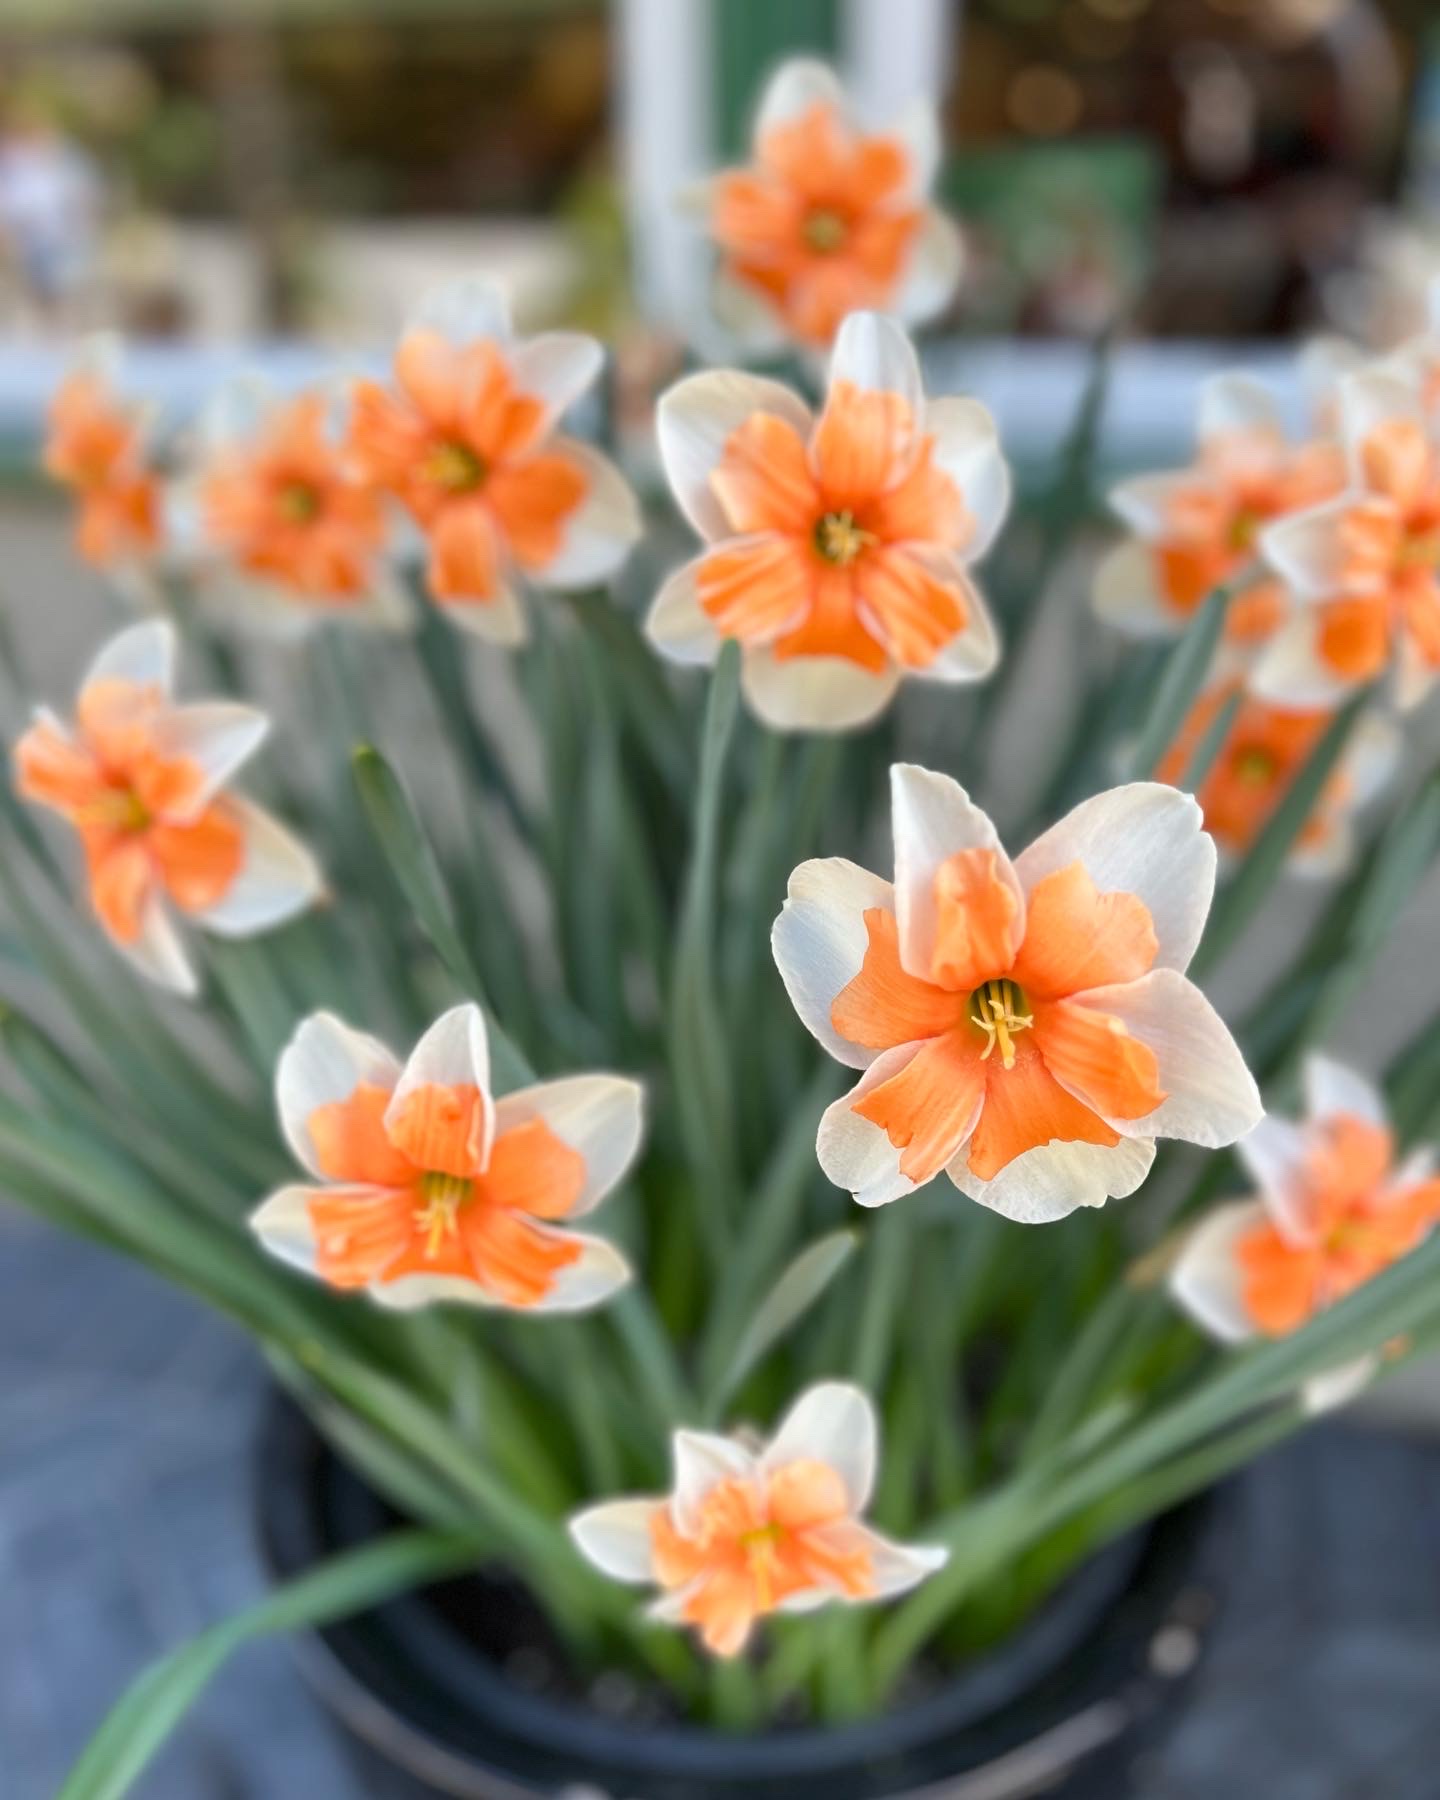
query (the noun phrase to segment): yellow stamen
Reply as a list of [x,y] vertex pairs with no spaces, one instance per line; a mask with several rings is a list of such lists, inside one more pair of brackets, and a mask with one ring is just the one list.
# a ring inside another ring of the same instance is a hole
[[455,493],[472,491],[482,485],[488,472],[485,461],[467,445],[450,442],[437,446],[431,453],[426,464],[426,474],[435,484]]
[[1253,509],[1240,508],[1231,519],[1229,530],[1229,546],[1236,551],[1244,551],[1253,547],[1260,528],[1264,522],[1262,515]]
[[987,1043],[980,1060],[988,1060],[998,1047],[1003,1067],[1007,1070],[1013,1068],[1016,1054],[1013,1039],[1016,1034],[1034,1025],[1033,1014],[1023,1011],[1024,997],[1017,984],[1008,979],[992,979],[973,991],[969,1008],[971,1020],[986,1034]]
[[277,509],[283,522],[297,525],[309,523],[318,516],[320,509],[320,496],[314,487],[302,481],[294,481],[286,484],[280,491],[277,502]]
[[807,214],[802,227],[803,240],[811,250],[823,255],[833,254],[844,246],[849,234],[849,228],[843,215],[835,209],[822,207],[813,209]]
[[741,1534],[739,1542],[746,1555],[750,1573],[755,1585],[757,1603],[762,1610],[768,1610],[774,1605],[774,1592],[773,1581],[778,1543],[782,1535],[782,1527],[773,1523],[768,1523]]
[[823,559],[837,566],[844,567],[852,564],[865,548],[876,541],[875,534],[859,527],[852,511],[843,510],[823,515],[815,525],[813,539],[816,550]]
[[138,832],[147,828],[151,822],[151,814],[145,805],[134,792],[122,789],[110,789],[99,795],[78,813],[78,822],[85,825],[97,825],[123,832]]
[[414,1211],[414,1222],[426,1233],[425,1256],[432,1261],[437,1257],[446,1238],[456,1236],[458,1231],[458,1215],[461,1205],[472,1196],[473,1184],[467,1178],[434,1171],[422,1177],[419,1188],[425,1203]]
[[1410,533],[1403,538],[1396,552],[1397,569],[1433,568],[1440,564],[1440,531]]
[[1237,750],[1233,760],[1233,770],[1237,779],[1249,786],[1265,786],[1272,782],[1279,772],[1279,764],[1274,755],[1263,748],[1251,746]]

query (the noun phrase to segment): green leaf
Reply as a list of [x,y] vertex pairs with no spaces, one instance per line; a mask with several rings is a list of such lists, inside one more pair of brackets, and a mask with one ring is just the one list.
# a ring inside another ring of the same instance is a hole
[[244,1611],[206,1631],[151,1665],[111,1709],[62,1787],[56,1800],[122,1800],[231,1653],[256,1638],[324,1626],[470,1565],[483,1550],[483,1539],[474,1533],[446,1531],[408,1531],[344,1553],[280,1587]]
[[492,1063],[501,1092],[533,1081],[535,1072],[499,1024],[486,1000],[483,981],[458,931],[450,898],[432,847],[401,780],[374,746],[361,745],[352,754],[355,783],[373,833],[400,888],[421,927],[460,989],[481,1004],[487,1012]]
[[1131,756],[1131,780],[1148,779],[1181,728],[1212,667],[1231,600],[1242,581],[1223,585],[1211,592],[1164,664],[1153,702]]
[[823,1237],[803,1249],[785,1269],[757,1309],[717,1387],[709,1410],[716,1415],[762,1358],[797,1323],[827,1289],[856,1247],[857,1239],[853,1230],[838,1230]]
[[1178,785],[1192,794],[1199,791],[1215,762],[1239,713],[1244,697],[1244,690],[1237,686],[1226,698],[1198,742]]
[[1210,971],[1233,944],[1259,908],[1282,871],[1290,851],[1313,812],[1370,696],[1368,689],[1356,694],[1336,715],[1238,869],[1217,900],[1207,930],[1190,968],[1191,978],[1197,980]]

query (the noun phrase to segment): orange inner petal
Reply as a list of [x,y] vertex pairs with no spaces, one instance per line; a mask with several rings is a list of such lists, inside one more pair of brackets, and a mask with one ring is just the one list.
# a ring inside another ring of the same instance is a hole
[[988,979],[1007,974],[1014,961],[1021,930],[1020,903],[1010,883],[1002,876],[996,850],[978,847],[959,851],[946,860],[936,872],[934,886],[936,915],[930,974],[938,985],[968,992]]
[[383,1123],[392,1092],[373,1083],[359,1082],[348,1099],[322,1105],[312,1111],[306,1123],[318,1166],[323,1174],[335,1181],[398,1188],[411,1182],[417,1172],[410,1160],[394,1147]]
[[1140,1120],[1155,1110],[1167,1096],[1159,1084],[1158,1061],[1154,1051],[1131,1034],[1121,1020],[1072,1001],[1058,1001],[1036,1006],[1034,1035],[1047,1069],[1094,1111],[1107,1119]]
[[391,1143],[416,1169],[472,1178],[480,1172],[486,1128],[487,1105],[481,1090],[473,1084],[423,1084],[408,1091],[396,1106],[387,1128]]
[[217,904],[232,887],[245,862],[245,836],[240,824],[223,802],[206,808],[198,817],[183,824],[155,823],[144,835],[161,881],[173,900],[184,911],[199,912]]
[[827,506],[858,508],[900,483],[910,473],[921,444],[915,415],[901,394],[880,390],[862,390],[847,380],[832,380],[825,409],[815,433],[810,456]]
[[793,426],[780,417],[762,412],[750,416],[727,440],[719,465],[711,472],[710,483],[733,531],[740,534],[775,531],[800,538],[809,532],[821,508],[805,444]]
[[1119,1135],[1093,1111],[1063,1089],[1046,1066],[1034,1031],[1021,1034],[1014,1042],[1015,1064],[1006,1070],[996,1057],[985,1065],[988,1072],[983,1108],[969,1144],[968,1167],[978,1179],[990,1180],[1015,1158],[1029,1150],[1055,1141],[1092,1143],[1112,1148],[1120,1142]]
[[585,472],[575,458],[556,452],[529,456],[523,460],[497,466],[485,489],[486,498],[510,551],[523,568],[536,568],[553,558],[560,547],[567,522],[585,498],[590,484]]
[[1369,680],[1383,669],[1389,657],[1390,639],[1388,609],[1383,595],[1366,595],[1327,601],[1319,609],[1318,651],[1321,657],[1337,674],[1349,680]]
[[579,1151],[564,1142],[543,1119],[536,1118],[511,1128],[496,1137],[485,1173],[477,1180],[477,1192],[492,1203],[544,1219],[562,1219],[571,1213],[581,1197],[585,1181],[585,1160]]
[[1084,864],[1077,861],[1040,879],[1028,898],[1024,941],[1014,962],[1014,979],[1036,997],[1059,998],[1098,987],[1133,981],[1151,970],[1159,950],[1151,912],[1138,896],[1122,891],[1100,894]]
[[899,961],[898,928],[894,914],[880,907],[864,913],[868,942],[861,969],[832,1002],[831,1022],[838,1035],[866,1049],[881,1050],[944,1034],[963,1020],[969,999],[909,975]]
[[926,1042],[899,1072],[854,1101],[853,1111],[885,1131],[892,1145],[901,1151],[900,1172],[918,1185],[931,1179],[954,1158],[974,1122],[976,1110],[986,1095],[987,1066],[981,1059],[981,1033],[967,1024]]
[[928,668],[940,652],[965,628],[970,613],[962,583],[943,579],[906,550],[881,547],[864,556],[855,569],[855,589],[864,608],[874,620],[893,658],[907,668]]
[[812,594],[812,578],[803,549],[793,541],[776,535],[711,551],[701,562],[696,573],[696,590],[700,605],[722,635],[739,639],[743,643],[762,643],[803,617]]

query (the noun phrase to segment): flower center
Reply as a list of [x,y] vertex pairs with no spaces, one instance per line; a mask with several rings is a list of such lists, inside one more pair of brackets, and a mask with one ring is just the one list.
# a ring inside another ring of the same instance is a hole
[[807,246],[817,254],[826,255],[833,254],[843,247],[849,235],[849,228],[845,217],[835,208],[817,207],[808,212],[802,226],[802,235]]
[[152,823],[152,816],[148,808],[138,795],[128,789],[110,788],[97,795],[83,810],[82,822],[128,833],[143,831]]
[[1396,567],[1399,572],[1418,569],[1434,569],[1440,565],[1440,528],[1426,531],[1412,531],[1403,536],[1396,551]]
[[1232,517],[1229,528],[1229,547],[1236,551],[1244,551],[1253,548],[1260,528],[1264,521],[1261,513],[1257,509],[1241,507]]
[[816,523],[813,534],[814,547],[821,558],[834,566],[845,567],[853,563],[867,546],[875,541],[875,534],[865,530],[857,524],[853,512],[847,509],[824,514]]
[[1233,758],[1232,767],[1236,779],[1248,787],[1264,787],[1273,782],[1279,772],[1279,762],[1273,753],[1261,747],[1251,746],[1238,750]]
[[438,446],[431,452],[426,465],[426,473],[433,483],[453,493],[472,492],[482,485],[488,472],[486,461],[466,445],[448,441]]
[[987,1060],[998,1048],[1003,1066],[1008,1070],[1015,1065],[1014,1035],[1034,1025],[1033,1015],[1025,1010],[1025,997],[1016,982],[1006,978],[990,980],[973,990],[970,998],[969,1015],[973,1023],[984,1032],[988,1040],[980,1060]]
[[422,1203],[413,1214],[415,1224],[425,1233],[425,1256],[432,1261],[437,1257],[445,1240],[456,1236],[458,1231],[458,1214],[462,1205],[473,1196],[473,1183],[468,1178],[441,1172],[431,1172],[422,1176],[419,1186]]
[[319,493],[314,486],[303,481],[296,480],[285,483],[278,493],[277,508],[281,519],[285,524],[302,525],[311,522],[319,515],[321,505]]

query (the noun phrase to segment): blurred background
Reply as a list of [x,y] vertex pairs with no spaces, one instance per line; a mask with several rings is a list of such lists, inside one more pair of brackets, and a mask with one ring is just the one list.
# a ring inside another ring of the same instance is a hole
[[[4,0],[0,5],[0,602],[55,696],[114,613],[70,548],[68,510],[33,471],[45,406],[77,332],[113,325],[137,341],[136,381],[182,420],[226,369],[255,361],[292,380],[340,358],[376,362],[421,288],[479,266],[505,282],[524,326],[579,323],[615,347],[619,422],[641,436],[651,396],[680,364],[680,332],[709,270],[703,245],[671,203],[687,179],[741,153],[757,83],[778,56],[805,48],[834,59],[877,118],[921,92],[941,101],[948,145],[940,191],[965,225],[970,268],[931,351],[997,410],[1004,440],[1021,462],[1053,453],[1099,332],[1119,330],[1103,447],[1111,464],[1175,463],[1189,456],[1196,384],[1211,369],[1242,362],[1272,376],[1298,408],[1290,362],[1298,338],[1325,329],[1386,346],[1423,327],[1427,284],[1440,269],[1440,19],[1424,0],[517,0]],[[260,1580],[248,1539],[248,1436],[261,1377],[243,1345],[146,1276],[0,1212],[0,1796],[48,1796],[106,1703],[149,1655],[250,1597]],[[1178,1743],[1153,1776],[1153,1800],[1424,1800],[1435,1792],[1434,1691],[1440,1676],[1440,1451],[1330,1425],[1277,1457],[1252,1481],[1233,1619]],[[334,1752],[280,1648],[255,1652],[226,1677],[139,1791],[166,1800],[349,1794]],[[1359,1027],[1362,1048],[1401,1037],[1429,1000],[1401,984]],[[1406,927],[1409,971],[1437,953],[1435,895]],[[1385,1406],[1408,1424],[1436,1415],[1431,1374]]]

